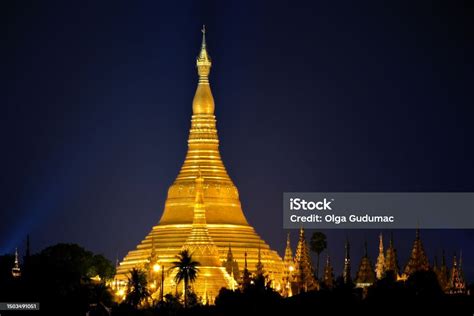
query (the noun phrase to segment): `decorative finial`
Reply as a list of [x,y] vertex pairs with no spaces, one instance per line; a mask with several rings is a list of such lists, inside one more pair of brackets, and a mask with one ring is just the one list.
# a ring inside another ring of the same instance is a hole
[[198,55],[196,61],[197,72],[199,77],[198,85],[193,101],[193,115],[210,114],[214,114],[215,105],[209,83],[209,76],[212,65],[211,59],[207,51],[206,44],[206,29],[204,24],[201,30],[202,34],[202,42],[199,54]]
[[206,29],[205,25],[203,25],[201,30],[202,34],[202,48],[205,48],[206,46],[205,33],[206,35]]
[[199,54],[197,58],[197,62],[198,74],[200,78],[200,83],[208,83],[208,76],[210,72],[210,69],[212,64],[206,48],[206,36],[205,38],[206,31],[205,26],[204,24],[202,30],[201,28],[202,36],[202,40],[201,49]]

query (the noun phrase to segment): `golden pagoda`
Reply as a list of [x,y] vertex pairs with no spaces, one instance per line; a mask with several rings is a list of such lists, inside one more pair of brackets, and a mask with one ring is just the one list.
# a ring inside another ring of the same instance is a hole
[[442,252],[441,266],[439,268],[437,265],[437,260],[435,260],[435,267],[433,267],[433,269],[437,276],[438,281],[442,290],[446,292],[449,290],[449,272],[448,268],[446,264],[446,258],[444,250]]
[[[252,273],[258,262],[259,248],[262,263],[265,267],[265,271],[274,277],[273,284],[278,285],[281,281],[283,270],[283,262],[279,255],[266,244],[249,224],[243,213],[237,188],[228,175],[220,156],[219,147],[219,141],[216,128],[216,118],[214,114],[215,105],[209,82],[209,76],[212,63],[206,47],[205,30],[203,27],[202,46],[196,62],[199,79],[192,106],[191,127],[188,140],[188,151],[183,165],[176,179],[169,189],[162,216],[159,222],[136,248],[128,253],[121,263],[117,270],[116,278],[120,281],[126,280],[128,272],[134,267],[143,268],[157,264],[169,268],[175,257],[182,248],[191,233],[193,220],[193,212],[195,208],[196,180],[200,171],[203,181],[202,186],[208,234],[212,239],[218,250],[220,263],[226,259],[228,245],[232,243],[232,252],[234,258],[240,266],[244,266],[245,254],[247,253],[248,266]],[[174,293],[175,289],[167,286],[165,281],[164,293]],[[152,240],[154,245],[153,250],[157,262],[150,264],[152,249]]]
[[375,270],[376,274],[376,278],[380,280],[381,279],[383,278],[385,271],[385,258],[384,254],[383,237],[382,233],[380,233],[379,238],[379,254],[377,258]]
[[465,282],[463,273],[462,268],[462,254],[460,258],[459,265],[456,258],[456,253],[453,258],[453,263],[452,268],[450,272],[449,278],[448,293],[451,294],[465,294],[466,292],[466,282]]
[[407,277],[418,271],[427,271],[430,269],[429,262],[424,249],[420,235],[420,231],[418,228],[416,231],[416,237],[412,249],[410,257],[404,271],[404,275]]
[[365,242],[364,247],[365,252],[363,257],[362,257],[356,277],[355,284],[356,282],[356,287],[361,288],[366,288],[370,286],[374,283],[376,278],[375,271],[373,268],[372,263],[368,255],[367,246],[367,242]]
[[332,267],[329,254],[327,254],[326,263],[324,269],[323,281],[322,282],[326,288],[331,289],[334,287],[334,278],[333,267]]
[[295,262],[295,277],[297,285],[297,289],[292,292],[298,294],[300,293],[319,289],[319,285],[317,281],[314,276],[314,271],[309,251],[309,247],[305,239],[304,230],[303,228],[300,228],[299,240],[298,242],[294,260]]

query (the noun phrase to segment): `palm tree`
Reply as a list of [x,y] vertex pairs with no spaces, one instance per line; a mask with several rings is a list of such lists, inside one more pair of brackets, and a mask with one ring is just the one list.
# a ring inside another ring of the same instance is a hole
[[174,278],[177,288],[181,281],[184,281],[184,307],[187,308],[187,293],[189,284],[194,282],[197,278],[199,262],[193,260],[192,256],[188,250],[182,250],[176,257],[177,261],[173,262],[172,263],[171,269],[178,269],[175,278]]
[[317,258],[316,275],[316,279],[318,279],[319,275],[320,258],[320,254],[327,248],[327,242],[325,233],[317,232],[318,231],[314,232],[311,238],[310,243],[311,250],[317,254]]
[[138,269],[134,268],[130,271],[130,275],[128,278],[128,282],[127,286],[128,288],[128,292],[126,298],[126,302],[136,308],[142,301],[150,296],[150,293],[147,287],[147,280],[145,271]]

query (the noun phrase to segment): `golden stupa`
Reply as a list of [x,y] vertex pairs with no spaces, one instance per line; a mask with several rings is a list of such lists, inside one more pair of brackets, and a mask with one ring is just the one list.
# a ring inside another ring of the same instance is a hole
[[[219,152],[219,141],[216,128],[216,119],[214,113],[215,105],[209,82],[209,75],[211,67],[211,61],[206,48],[205,31],[204,28],[201,49],[196,63],[199,80],[193,103],[193,112],[188,142],[188,151],[183,165],[176,179],[169,189],[164,211],[159,222],[136,248],[129,252],[117,268],[116,281],[127,280],[127,275],[132,268],[147,268],[157,264],[168,269],[178,253],[183,248],[191,233],[196,202],[196,180],[201,173],[203,179],[202,188],[207,230],[219,252],[219,260],[222,264],[231,245],[234,257],[240,266],[244,266],[245,255],[247,254],[248,269],[252,272],[256,271],[260,249],[262,262],[265,273],[277,290],[281,285],[283,263],[281,257],[265,243],[248,223],[242,210],[238,191],[226,171]],[[172,282],[165,282],[164,293],[175,293],[176,289]],[[194,287],[200,287],[202,280],[198,280]],[[234,275],[235,280],[239,281],[240,276]],[[221,286],[227,287],[228,283]]]
[[[219,251],[213,240],[209,235],[206,218],[206,211],[203,196],[203,186],[204,180],[201,175],[196,179],[195,192],[196,195],[194,209],[194,215],[191,232],[182,248],[184,250],[188,250],[192,256],[193,260],[198,262],[198,272],[196,281],[191,286],[193,291],[202,302],[213,304],[215,298],[219,293],[220,289],[224,287],[233,289],[237,288],[238,284],[234,277],[229,274],[220,259]],[[169,288],[175,286],[174,282],[176,271],[171,270],[164,282],[165,286]]]

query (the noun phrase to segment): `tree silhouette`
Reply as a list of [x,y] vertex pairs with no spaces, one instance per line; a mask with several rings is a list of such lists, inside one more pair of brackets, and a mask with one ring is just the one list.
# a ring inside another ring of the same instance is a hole
[[142,301],[150,296],[150,292],[147,288],[147,281],[146,274],[144,271],[134,268],[130,271],[130,275],[128,278],[128,283],[127,285],[128,289],[126,297],[125,302],[136,308]]
[[197,278],[199,262],[193,260],[192,256],[188,250],[182,250],[176,257],[178,260],[172,263],[171,269],[176,269],[177,271],[175,278],[176,286],[178,286],[184,280],[184,307],[187,308],[187,295],[189,284],[194,282]]
[[324,233],[318,232],[314,232],[312,235],[310,242],[310,246],[311,250],[317,254],[317,260],[316,271],[315,275],[317,280],[319,277],[320,255],[327,247],[327,241],[326,236]]

